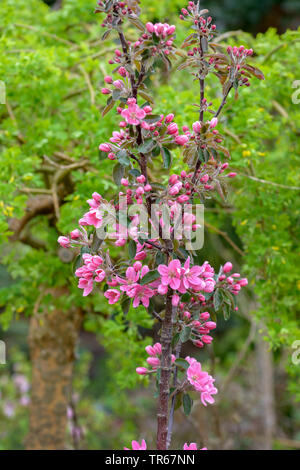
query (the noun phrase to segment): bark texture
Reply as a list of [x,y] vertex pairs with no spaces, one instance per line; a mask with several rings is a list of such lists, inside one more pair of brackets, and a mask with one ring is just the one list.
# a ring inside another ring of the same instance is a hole
[[165,316],[162,327],[161,336],[162,353],[161,358],[161,373],[159,387],[158,413],[157,416],[157,450],[167,450],[168,418],[168,410],[169,394],[171,374],[171,361],[172,349],[171,345],[172,339],[172,291],[169,289],[166,300],[166,309]]
[[[32,366],[32,389],[30,411],[30,428],[27,443],[27,450],[64,450],[67,421],[66,413],[71,391],[73,366],[75,355],[75,348],[82,320],[82,315],[80,310],[74,306],[68,313],[59,310],[33,315],[30,323],[29,342]],[[55,296],[59,296],[66,292],[61,289],[50,292]]]
[[274,377],[273,354],[269,349],[269,346],[267,342],[263,340],[262,336],[259,334],[257,339],[256,346],[257,376],[257,382],[256,386],[257,392],[257,404],[258,418],[257,416],[258,425],[257,436],[258,438],[254,448],[261,450],[272,450],[273,439],[275,435],[276,418],[274,388]]

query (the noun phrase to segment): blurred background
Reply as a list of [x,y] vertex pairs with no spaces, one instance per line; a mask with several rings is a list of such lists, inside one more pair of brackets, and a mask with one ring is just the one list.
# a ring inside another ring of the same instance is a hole
[[[130,310],[126,316],[117,306],[109,306],[99,293],[83,300],[73,277],[74,256],[57,246],[57,237],[75,228],[93,190],[109,196],[115,191],[110,162],[99,158],[97,146],[115,131],[115,113],[100,117],[106,102],[100,92],[104,76],[111,71],[108,61],[117,44],[112,37],[102,43],[99,15],[94,15],[95,0],[1,0],[0,39],[0,79],[6,85],[6,103],[0,105],[0,238],[1,242],[0,289],[0,339],[6,343],[6,364],[0,364],[0,450],[37,447],[36,436],[40,431],[45,436],[44,445],[63,445],[69,449],[121,449],[133,439],[146,438],[149,449],[155,446],[155,411],[154,388],[135,373],[135,368],[145,363],[144,347],[156,339],[156,325],[143,309]],[[205,409],[196,399],[192,414],[186,418],[181,410],[177,410],[172,448],[181,448],[183,442],[195,442],[210,449],[300,449],[300,360],[296,342],[300,340],[299,318],[300,284],[299,242],[300,74],[300,3],[295,0],[229,0],[219,1],[205,0],[202,6],[209,9],[221,33],[221,45],[243,44],[254,49],[254,60],[266,77],[266,82],[253,81],[249,90],[242,90],[238,102],[232,96],[221,124],[227,137],[232,157],[231,167],[240,174],[232,184],[227,202],[211,199],[205,214],[206,229],[203,256],[217,269],[223,261],[232,260],[236,271],[248,277],[250,282],[246,293],[239,300],[239,311],[229,319],[219,318],[213,345],[200,352],[187,346],[182,355],[194,354],[215,377],[219,392],[215,405]],[[154,94],[157,112],[175,112],[180,125],[195,122],[193,105],[197,91],[191,79],[181,72],[168,73],[160,62],[147,85]],[[183,1],[142,0],[143,20],[176,24],[178,46],[189,33],[178,17]],[[219,100],[220,93],[213,79],[207,91],[210,99]],[[64,387],[68,390],[67,401],[58,397]],[[177,154],[176,169],[182,169],[181,157]],[[153,174],[168,177],[154,166]],[[35,410],[31,408],[32,395],[38,405]],[[135,38],[136,31],[129,27],[129,37]]]

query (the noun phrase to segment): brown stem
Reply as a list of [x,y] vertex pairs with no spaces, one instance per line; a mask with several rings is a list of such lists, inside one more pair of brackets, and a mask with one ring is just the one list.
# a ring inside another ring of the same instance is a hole
[[169,288],[166,299],[166,306],[165,317],[163,321],[161,335],[161,344],[162,348],[161,363],[161,373],[159,385],[159,394],[157,420],[157,450],[167,450],[168,418],[168,409],[169,395],[171,372],[171,358],[172,350],[171,346],[172,336],[172,290]]
[[230,92],[233,87],[232,84],[231,86],[228,90],[224,96],[222,101],[218,110],[215,114],[214,117],[218,117],[220,114],[222,110],[226,103],[227,98]]
[[[171,443],[173,427],[174,417],[175,406],[176,400],[177,392],[175,392],[172,398],[171,404],[171,408],[170,410],[168,427],[167,442],[167,449],[168,449]],[[177,381],[178,367],[175,367],[173,375],[173,386],[176,387],[177,385]],[[178,359],[181,351],[182,343],[179,341],[176,347],[175,357]]]

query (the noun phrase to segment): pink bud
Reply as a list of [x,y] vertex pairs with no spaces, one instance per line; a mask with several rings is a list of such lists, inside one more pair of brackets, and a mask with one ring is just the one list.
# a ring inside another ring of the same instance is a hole
[[208,312],[204,312],[200,314],[200,319],[204,320],[205,321],[209,319],[210,318],[210,314]]
[[228,262],[227,261],[223,267],[223,272],[225,273],[229,273],[233,268],[233,267],[232,263]]
[[170,135],[173,135],[178,133],[178,127],[176,123],[173,123],[169,125],[167,129],[167,133]]
[[73,230],[70,234],[71,238],[71,239],[75,240],[81,237],[82,234],[81,233],[78,229]]
[[149,21],[146,25],[146,28],[148,32],[152,34],[153,33],[155,29],[153,24],[150,22]]
[[237,176],[237,173],[233,172],[232,172],[227,175],[229,178],[233,178]]
[[210,330],[215,329],[217,325],[216,324],[215,322],[209,321],[207,322],[206,322],[205,326]]
[[206,344],[211,344],[213,340],[213,339],[214,338],[209,335],[203,335],[202,338],[202,342]]
[[172,122],[174,118],[174,114],[168,114],[165,119],[165,122],[168,123]]
[[154,349],[157,355],[161,355],[162,351],[162,348],[160,343],[155,343],[153,346]]
[[174,185],[179,180],[179,176],[175,174],[174,174],[170,176],[169,180],[169,184]]
[[184,145],[189,141],[189,137],[185,135],[179,135],[175,137],[175,142],[179,145],[183,146]]
[[156,357],[148,357],[147,360],[146,360],[149,365],[156,367],[160,365],[160,359]]
[[152,110],[151,106],[146,106],[143,108],[146,114],[150,114],[152,111]]
[[124,186],[128,186],[129,184],[128,179],[124,178],[121,179],[121,184]]
[[101,91],[102,94],[106,95],[111,93],[111,91],[107,88],[102,88]]
[[142,269],[142,263],[140,261],[136,261],[133,265],[133,267],[137,273],[139,271]]
[[105,152],[110,152],[111,148],[109,144],[104,143],[99,145],[99,150]]
[[106,76],[104,79],[104,80],[107,84],[111,84],[113,81],[112,77],[110,76]]
[[123,77],[126,77],[126,73],[127,75],[125,67],[121,66],[123,67],[121,67],[118,69],[118,73]]
[[247,286],[248,285],[248,281],[247,278],[244,278],[240,280],[239,283],[241,286]]
[[146,180],[145,176],[143,175],[141,175],[136,178],[136,179],[138,183],[143,184]]
[[140,375],[145,375],[149,373],[147,372],[149,372],[147,368],[143,367],[138,367],[137,369],[136,367],[136,372]]
[[214,117],[216,118],[213,118],[210,122],[210,128],[215,128],[217,126],[218,122],[218,118]]
[[199,121],[196,121],[193,125],[193,129],[195,133],[200,133],[202,125],[201,124]]

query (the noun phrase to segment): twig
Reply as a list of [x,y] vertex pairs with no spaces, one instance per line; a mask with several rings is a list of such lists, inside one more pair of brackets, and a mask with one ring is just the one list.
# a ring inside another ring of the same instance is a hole
[[83,74],[88,87],[90,93],[90,97],[92,106],[96,105],[95,104],[95,94],[90,78],[89,74],[86,71],[82,65],[79,66],[79,67]]
[[268,184],[277,187],[285,189],[294,190],[300,190],[300,187],[294,186],[283,185],[283,184],[273,182],[258,178],[250,175],[244,174],[239,174],[239,176],[242,176],[248,178],[252,180],[263,184]]
[[231,245],[234,250],[238,252],[241,256],[244,256],[245,254],[230,238],[227,233],[220,230],[216,227],[206,222],[205,221],[205,226],[209,229],[214,231],[221,236]]
[[276,100],[272,100],[271,102],[274,107],[279,113],[280,114],[285,118],[287,119],[289,118],[289,114],[287,112]]
[[12,120],[16,127],[18,131],[18,135],[17,137],[21,144],[25,143],[25,140],[22,134],[19,130],[19,128],[18,123],[12,108],[9,103],[7,99],[6,100],[6,108],[9,116],[11,120]]
[[67,40],[59,37],[56,35],[42,30],[31,25],[26,24],[14,23],[13,26],[22,28],[34,31],[39,33],[40,34],[48,37],[54,39],[59,42],[64,43],[64,44],[73,46],[75,44],[74,43]]

